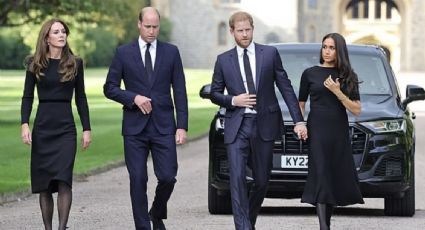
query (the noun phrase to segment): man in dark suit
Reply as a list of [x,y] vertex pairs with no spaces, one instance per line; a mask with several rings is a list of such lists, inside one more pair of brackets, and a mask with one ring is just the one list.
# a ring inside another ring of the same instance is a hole
[[[229,18],[230,31],[237,43],[236,47],[218,56],[214,70],[211,88],[211,98],[212,102],[226,108],[224,135],[224,141],[226,145],[230,172],[230,186],[233,215],[236,229],[246,230],[254,229],[257,217],[266,193],[272,164],[272,151],[274,140],[280,136],[283,124],[281,111],[275,92],[275,83],[281,93],[293,119],[296,124],[294,130],[300,138],[307,139],[307,132],[295,93],[283,67],[280,57],[276,48],[259,44],[252,42],[254,26],[252,16],[245,12],[237,12]],[[253,172],[254,185],[248,196],[245,168],[248,164]],[[226,88],[228,94],[223,94]]]
[[[176,144],[183,144],[186,140],[186,133],[188,126],[188,110],[185,80],[180,54],[176,46],[156,40],[160,27],[160,16],[157,10],[151,7],[146,7],[140,11],[138,25],[140,36],[137,41],[122,46],[117,49],[109,69],[104,89],[105,97],[123,104],[123,116],[122,133],[124,141],[125,160],[130,179],[130,191],[133,213],[136,229],[151,229],[150,220],[154,229],[166,229],[162,220],[167,218],[167,204],[176,183],[177,167]],[[147,171],[147,159],[150,151],[152,155],[154,171],[158,181],[154,200],[149,211],[146,191],[148,178]],[[124,82],[125,89],[121,89],[121,81]],[[171,96],[171,87],[173,94],[173,100]],[[176,112],[176,120],[174,114],[174,108]]]

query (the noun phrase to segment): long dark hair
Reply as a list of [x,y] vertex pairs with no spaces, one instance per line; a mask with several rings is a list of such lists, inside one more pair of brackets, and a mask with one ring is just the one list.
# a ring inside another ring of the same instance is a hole
[[[346,42],[343,36],[337,33],[330,33],[325,35],[322,40],[322,44],[326,39],[330,38],[334,40],[336,52],[336,67],[338,71],[339,78],[341,82],[341,88],[344,92],[350,96],[358,92],[359,91],[358,86],[359,82],[357,74],[354,71],[351,66],[349,58],[348,53]],[[320,64],[324,64],[324,60],[322,56],[322,49],[320,49]]]
[[[35,74],[38,80],[44,75],[43,71],[47,68],[49,61],[48,52],[49,54],[49,47],[47,43],[47,39],[50,30],[53,24],[57,22],[62,24],[64,26],[67,36],[67,40],[70,33],[69,28],[65,22],[60,19],[55,18],[47,21],[43,24],[40,30],[36,46],[36,50],[34,54],[26,58],[27,69]],[[73,80],[77,73],[77,57],[73,53],[67,41],[62,50],[60,63],[58,71],[61,76],[62,76],[61,80],[62,82],[69,81]]]

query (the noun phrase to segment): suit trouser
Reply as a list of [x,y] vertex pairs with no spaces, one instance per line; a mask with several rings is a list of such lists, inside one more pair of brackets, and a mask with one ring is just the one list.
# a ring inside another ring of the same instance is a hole
[[150,120],[140,134],[129,136],[124,136],[125,160],[130,179],[130,191],[133,214],[136,229],[151,229],[148,209],[147,188],[148,175],[147,174],[147,158],[151,150],[154,169],[158,182],[155,193],[155,197],[150,210],[150,215],[158,219],[167,219],[167,203],[175,186],[178,165],[177,164],[177,159],[175,139],[175,135],[166,135],[160,134],[151,120]]
[[[227,149],[230,177],[230,185],[232,208],[236,230],[250,230],[254,226],[263,201],[266,194],[272,163],[272,155],[273,141],[266,141],[262,140],[258,133],[256,117],[246,115],[243,119],[241,126],[234,142],[227,145]],[[254,184],[249,194],[246,181],[246,168],[248,164],[251,168],[253,173]]]

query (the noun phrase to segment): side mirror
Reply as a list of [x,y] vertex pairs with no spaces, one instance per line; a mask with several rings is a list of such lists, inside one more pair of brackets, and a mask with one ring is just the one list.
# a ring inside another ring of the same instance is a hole
[[205,85],[201,88],[201,89],[199,93],[199,96],[204,99],[210,99],[211,88],[211,84],[207,84]]
[[403,109],[405,109],[408,104],[414,101],[421,100],[425,100],[425,91],[422,87],[415,85],[407,85],[406,90],[406,98],[402,103]]

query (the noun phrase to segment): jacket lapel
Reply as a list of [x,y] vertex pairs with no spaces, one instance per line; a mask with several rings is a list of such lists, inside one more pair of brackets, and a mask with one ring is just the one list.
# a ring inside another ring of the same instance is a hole
[[132,45],[131,54],[133,61],[133,62],[136,67],[138,71],[136,72],[140,73],[140,76],[142,80],[143,78],[143,82],[147,82],[147,77],[146,72],[144,66],[143,60],[141,54],[139,45],[137,39]]
[[159,76],[158,74],[161,63],[165,54],[164,54],[165,52],[163,48],[164,48],[162,44],[159,40],[157,40],[156,55],[154,62],[153,71],[153,79],[150,86],[151,88],[157,80],[157,79]]
[[234,81],[238,84],[238,85],[242,92],[246,92],[245,87],[243,83],[242,75],[241,74],[239,62],[237,53],[236,46],[230,54],[229,57],[232,68],[232,71],[235,73],[231,75],[235,77]]
[[260,45],[256,44],[255,45],[256,64],[256,86],[257,92],[260,84],[261,76],[260,78],[261,72],[263,61],[263,49]]

